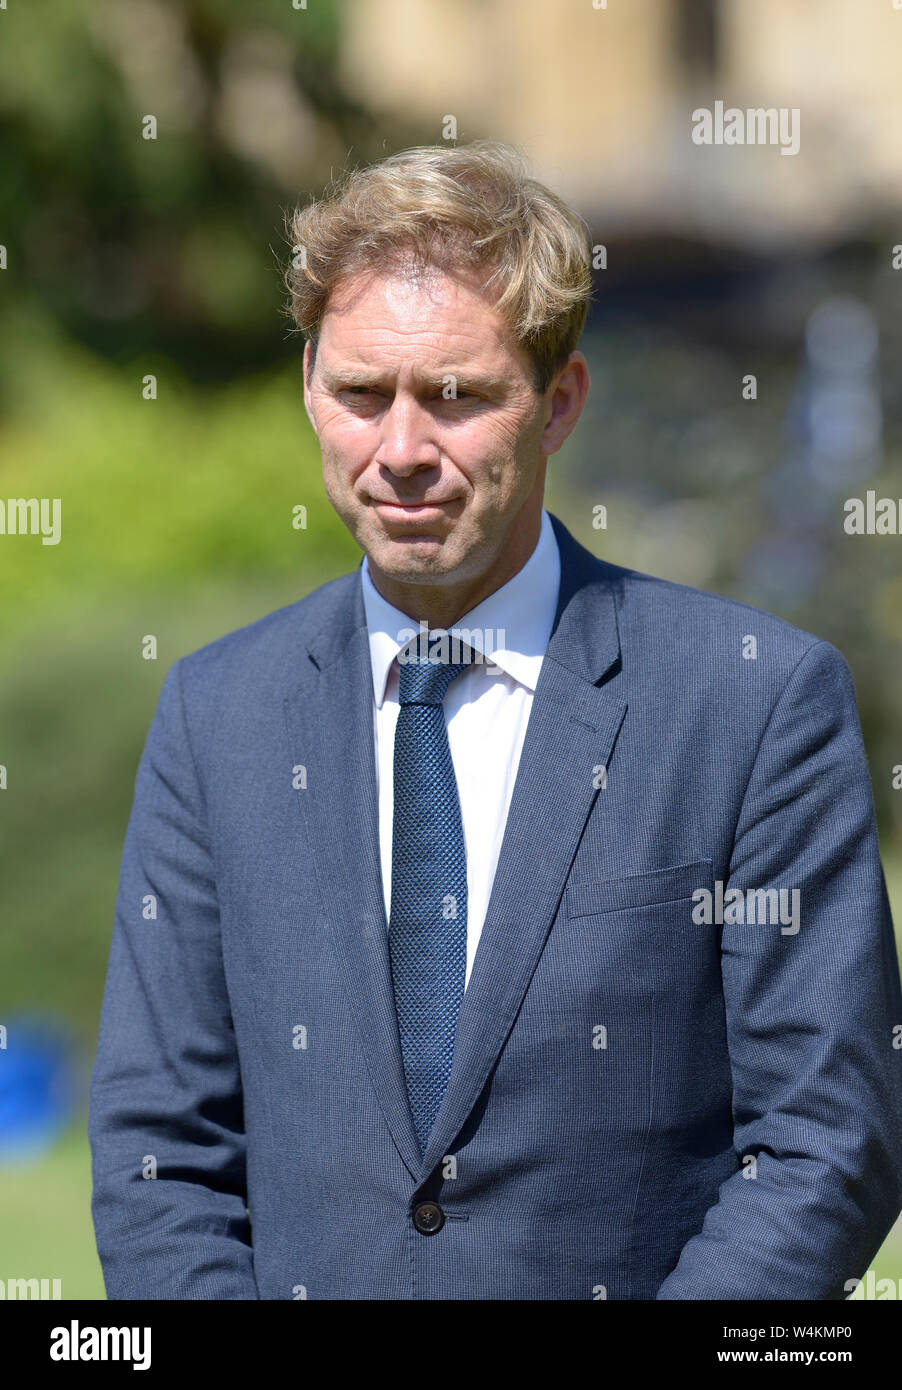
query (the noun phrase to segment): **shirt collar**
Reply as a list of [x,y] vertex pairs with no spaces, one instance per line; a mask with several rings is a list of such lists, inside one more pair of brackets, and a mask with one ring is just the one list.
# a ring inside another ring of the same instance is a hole
[[[560,552],[547,510],[542,510],[539,541],[525,565],[506,583],[464,615],[451,631],[477,629],[469,638],[472,646],[521,684],[534,692],[554,621],[560,582]],[[368,633],[375,702],[381,709],[392,664],[404,643],[400,634],[416,632],[415,621],[385,600],[377,591],[370,577],[366,556],[361,563],[361,580]]]

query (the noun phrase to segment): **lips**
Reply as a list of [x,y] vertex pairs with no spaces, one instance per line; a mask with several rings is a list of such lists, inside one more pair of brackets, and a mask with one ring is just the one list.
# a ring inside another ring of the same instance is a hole
[[374,505],[383,516],[390,520],[433,520],[442,516],[442,509],[446,504],[442,502],[405,503],[376,501]]

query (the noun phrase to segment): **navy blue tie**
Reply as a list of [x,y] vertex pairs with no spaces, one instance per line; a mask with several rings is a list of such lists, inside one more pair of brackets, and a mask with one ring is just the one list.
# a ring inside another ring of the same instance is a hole
[[402,1058],[415,1131],[424,1153],[451,1073],[457,1021],[463,997],[466,973],[467,904],[466,852],[456,779],[450,751],[442,701],[451,682],[475,659],[472,649],[450,641],[451,654],[463,658],[455,663],[430,661],[414,654],[411,643],[399,653],[400,705],[394,741],[393,824],[389,946]]

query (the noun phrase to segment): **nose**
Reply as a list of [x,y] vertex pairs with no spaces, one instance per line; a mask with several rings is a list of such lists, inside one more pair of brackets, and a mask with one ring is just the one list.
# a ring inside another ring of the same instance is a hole
[[434,466],[440,463],[440,451],[432,436],[432,423],[429,413],[412,397],[399,392],[395,395],[389,408],[383,412],[380,422],[380,442],[373,461],[400,476],[406,476],[424,466]]

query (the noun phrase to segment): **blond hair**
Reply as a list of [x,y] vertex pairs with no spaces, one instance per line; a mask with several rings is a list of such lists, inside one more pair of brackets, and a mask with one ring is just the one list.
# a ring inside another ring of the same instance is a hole
[[330,294],[344,277],[364,270],[390,271],[412,260],[419,267],[491,269],[481,288],[501,287],[495,306],[534,365],[535,387],[542,393],[576,346],[585,323],[591,294],[590,247],[586,224],[561,198],[529,175],[526,159],[509,144],[479,139],[463,147],[421,146],[402,151],[370,166],[343,173],[329,185],[323,196],[289,213],[285,224],[293,255],[284,278],[290,293],[289,315],[315,348]]

